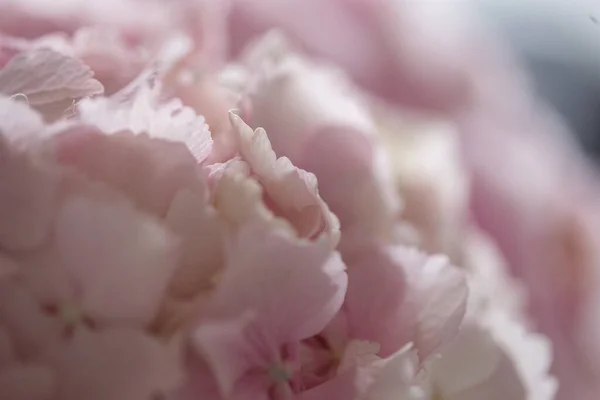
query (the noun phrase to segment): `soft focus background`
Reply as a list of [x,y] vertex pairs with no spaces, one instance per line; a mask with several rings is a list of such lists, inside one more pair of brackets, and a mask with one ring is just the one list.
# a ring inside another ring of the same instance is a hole
[[493,25],[520,55],[529,68],[537,90],[563,117],[579,138],[586,152],[600,162],[600,2],[592,0],[484,0],[479,3],[479,8],[489,23]]

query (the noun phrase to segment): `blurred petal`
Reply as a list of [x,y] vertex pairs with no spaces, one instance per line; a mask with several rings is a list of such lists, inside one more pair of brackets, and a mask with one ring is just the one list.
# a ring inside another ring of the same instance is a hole
[[76,335],[70,344],[54,355],[53,364],[60,379],[57,391],[59,398],[63,400],[79,400],[83,398],[91,400],[111,400],[119,398],[134,400],[144,400],[172,389],[177,386],[181,378],[180,363],[171,348],[154,340],[141,331],[127,330],[109,330],[98,333]]
[[381,348],[380,356],[385,357],[400,349],[410,341],[415,322],[413,313],[406,312],[404,305],[407,290],[405,273],[397,249],[375,248],[370,250],[362,251],[358,257],[354,257],[348,261],[348,292],[344,305],[347,316],[349,334],[351,338],[366,340],[379,344]]
[[12,281],[7,280],[0,282],[0,325],[8,335],[11,340],[15,353],[27,359],[38,358],[61,341],[61,328],[58,322],[43,313],[42,307],[24,286]]
[[202,192],[208,189],[203,187],[195,190],[184,189],[177,194],[173,201],[165,219],[166,224],[182,239],[181,249],[182,253],[180,264],[171,281],[170,288],[170,294],[178,298],[188,298],[212,286],[211,278],[224,266],[224,228],[215,211],[207,203],[206,193]]
[[71,129],[54,137],[57,148],[57,158],[61,164],[73,166],[93,180],[102,181],[128,195],[141,208],[161,217],[165,215],[176,193],[182,188],[194,183],[197,178],[196,164],[192,156],[182,144],[151,138],[146,135],[135,135],[129,132],[122,132],[107,136],[88,128]]
[[0,370],[0,392],[6,399],[17,400],[51,400],[55,398],[55,377],[49,369],[41,366],[20,365],[16,364],[5,369]]
[[269,348],[267,343],[261,342],[259,338],[250,334],[252,319],[251,315],[245,315],[233,320],[216,323],[204,323],[194,330],[191,340],[196,349],[205,360],[212,370],[223,396],[227,398],[232,396],[239,381],[254,368],[259,367],[267,367],[269,360],[269,354],[264,352]]
[[33,153],[37,151],[36,136],[42,136],[45,128],[38,114],[32,111],[25,105],[0,97],[0,221],[0,245],[6,249],[19,250],[35,247],[43,241],[48,232],[56,208],[58,178],[51,165],[46,165],[39,159],[34,158]]
[[177,244],[174,237],[156,221],[134,209],[132,204],[121,198],[108,198],[74,197],[67,201],[57,218],[56,239],[58,248],[65,265],[81,286],[83,307],[94,315],[107,320],[124,320],[145,325],[156,315],[170,278],[176,266]]
[[439,350],[456,336],[465,314],[468,294],[468,288],[464,273],[451,265],[445,256],[427,256],[417,251],[407,251],[402,256],[402,260],[406,273],[409,290],[407,304],[417,314],[417,325],[416,336],[414,342],[422,361]]
[[410,400],[414,399],[412,392],[418,368],[418,358],[416,353],[409,344],[389,357],[375,362],[366,370],[372,370],[367,372],[373,375],[372,380],[366,392],[365,399],[372,400]]

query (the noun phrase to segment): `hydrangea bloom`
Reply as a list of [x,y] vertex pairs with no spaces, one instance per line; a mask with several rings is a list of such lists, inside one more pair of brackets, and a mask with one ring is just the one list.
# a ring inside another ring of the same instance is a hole
[[[90,5],[81,1],[12,0],[0,6],[0,394],[14,400],[242,400],[548,400],[571,395],[580,400],[594,399],[590,376],[598,376],[597,310],[594,193],[585,192],[585,168],[562,168],[565,157],[552,140],[516,132],[526,127],[547,128],[519,113],[519,107],[534,107],[526,94],[506,102],[511,88],[519,92],[521,79],[496,46],[485,63],[475,56],[484,46],[463,30],[442,23],[432,31],[430,20],[446,9],[391,0],[304,1],[116,0]],[[558,327],[550,312],[573,325]],[[559,289],[561,306],[547,294]],[[504,136],[495,132],[507,126],[516,133]],[[545,143],[550,150],[542,154],[532,148]]]

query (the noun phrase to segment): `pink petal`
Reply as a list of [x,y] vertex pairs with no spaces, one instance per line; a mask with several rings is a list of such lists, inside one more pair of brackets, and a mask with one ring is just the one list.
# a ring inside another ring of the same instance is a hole
[[51,221],[55,212],[58,178],[51,165],[45,165],[31,154],[37,145],[34,138],[42,134],[44,129],[43,124],[38,114],[32,111],[25,105],[2,98],[0,102],[0,221],[0,243],[4,248],[14,250],[21,250],[37,246],[43,241],[49,230]]
[[[358,224],[378,235],[389,235],[391,221],[395,219],[399,206],[397,196],[392,187],[387,164],[383,150],[374,139],[376,127],[368,108],[340,71],[328,69],[289,51],[281,51],[278,46],[269,43],[272,39],[267,35],[253,52],[250,64],[257,63],[259,81],[248,96],[252,103],[251,124],[265,128],[270,142],[278,155],[288,157],[297,166],[317,175],[321,195],[331,209],[339,218],[344,229]],[[257,142],[260,131],[256,131],[253,141]]]
[[377,343],[381,346],[381,356],[385,357],[397,351],[410,341],[415,321],[413,315],[406,312],[404,305],[407,294],[407,286],[405,272],[402,265],[402,250],[393,248],[374,247],[368,250],[361,251],[359,255],[348,258],[348,291],[344,306],[348,321],[348,334],[350,338],[367,340]]
[[189,298],[212,286],[212,279],[216,272],[224,266],[224,237],[223,226],[214,209],[207,204],[208,200],[202,191],[208,189],[202,187],[194,191],[190,190],[182,190],[175,197],[165,219],[166,224],[182,239],[181,248],[182,254],[179,267],[172,278],[169,293],[178,298]]
[[359,395],[360,391],[357,385],[357,370],[354,369],[347,372],[342,373],[330,380],[312,389],[303,392],[297,396],[298,400],[317,400],[342,399],[355,399]]
[[414,341],[421,360],[436,352],[455,337],[465,314],[468,289],[464,273],[450,265],[446,257],[442,256],[427,256],[417,251],[405,251],[401,256],[402,261],[406,274],[409,291],[407,295],[406,313],[416,312],[417,320],[417,327]]
[[54,348],[62,339],[62,330],[59,322],[44,314],[41,306],[25,287],[12,281],[7,280],[0,283],[0,326],[10,337],[15,353],[23,357],[31,359],[39,359],[50,349]]
[[294,167],[290,160],[284,157],[278,159],[272,149],[269,140],[265,131],[261,129],[254,131],[241,120],[237,115],[230,113],[231,123],[239,141],[240,153],[264,187],[269,199],[274,203],[272,208],[275,213],[284,217],[292,223],[301,237],[311,238],[323,232],[329,237],[333,244],[337,244],[339,226],[337,220],[320,197],[318,193],[316,178],[311,174]]
[[474,325],[468,324],[456,340],[449,345],[448,350],[432,367],[432,379],[443,397],[453,400],[506,399],[525,400],[534,395],[540,395],[543,393],[534,391],[528,394],[526,382],[517,368],[518,360],[511,358],[509,353],[503,350],[501,345],[490,335],[490,331]]
[[14,261],[7,257],[1,254],[0,255],[0,280],[7,278],[14,275],[18,270],[18,266],[17,265]]
[[399,202],[396,194],[392,190],[391,182],[387,182],[387,165],[384,161],[383,168],[376,164],[382,161],[378,154],[378,148],[365,133],[355,129],[335,126],[321,126],[315,133],[297,162],[305,169],[314,173],[318,177],[321,195],[334,213],[338,216],[345,231],[352,229],[361,229],[388,240],[394,222],[398,218]]
[[372,366],[366,368],[362,373],[371,375],[372,380],[369,385],[364,398],[370,400],[409,400],[414,398],[411,392],[415,384],[415,380],[418,370],[418,358],[415,351],[409,346],[405,346],[396,353],[385,359],[374,362]]
[[265,368],[265,375],[269,362],[273,362],[268,346],[260,336],[254,337],[252,330],[253,317],[249,314],[230,321],[214,323],[209,322],[200,324],[194,331],[192,335],[192,344],[210,367],[218,384],[223,397],[228,398],[232,396],[242,379],[254,369],[261,367]]
[[[502,362],[503,355],[492,337],[485,329],[473,324],[465,324],[456,339],[444,349],[443,357],[435,360],[431,372],[433,381],[447,393],[459,393],[491,378],[498,367]],[[460,367],[458,367],[458,360],[460,360]]]
[[463,274],[449,265],[443,257],[429,257],[417,251],[401,247],[389,247],[373,246],[355,250],[355,254],[350,253],[347,258],[349,267],[348,271],[349,279],[348,293],[344,307],[349,323],[349,334],[350,338],[367,340],[380,344],[381,348],[380,356],[386,357],[398,350],[409,342],[414,342],[422,361],[454,337],[465,313],[467,294],[467,285]]
[[228,265],[215,296],[215,308],[220,315],[229,316],[236,316],[248,310],[256,313],[257,323],[279,344],[303,339],[319,333],[339,310],[346,290],[347,278],[344,265],[337,253],[331,253],[326,245],[309,243],[297,241],[282,232],[268,231],[263,228],[250,226],[243,229],[228,251]]
[[[55,211],[55,205],[57,193],[57,177],[50,172],[36,165],[26,155],[8,154],[0,162],[0,218],[3,222],[0,228],[0,242],[5,248],[19,250],[33,247],[41,243],[47,234]],[[3,146],[2,141],[0,136],[0,146]],[[4,151],[0,147],[0,152]]]
[[111,95],[126,85],[141,72],[148,57],[143,54],[142,49],[126,42],[125,38],[118,31],[104,27],[84,27],[75,32],[72,38],[72,45],[74,53],[85,63],[91,67],[95,74],[95,78],[103,84],[106,95]]
[[141,331],[112,329],[97,333],[82,333],[75,336],[71,342],[54,355],[53,362],[56,373],[60,380],[57,389],[57,398],[64,400],[112,400],[116,399],[147,400],[153,396],[172,390],[181,381],[181,365],[176,352],[171,348],[158,342]]
[[156,221],[135,209],[131,203],[119,197],[106,194],[104,198],[83,197],[75,197],[68,199],[57,217],[55,236],[58,250],[65,266],[80,285],[83,305],[85,309],[102,319],[115,320],[125,320],[145,325],[156,315],[171,276],[177,264],[177,243],[174,237]]
[[44,367],[29,365],[20,365],[16,364],[0,371],[0,392],[4,398],[12,400],[50,400],[55,399],[55,377],[50,369]]
[[450,400],[477,400],[481,399],[492,400],[504,400],[508,398],[518,400],[527,400],[529,396],[522,386],[516,383],[518,380],[518,376],[509,358],[503,357],[497,370],[489,381],[483,382],[478,385],[469,388],[459,393],[453,394],[446,396]]
[[[185,145],[198,164],[202,162],[208,157],[213,143],[210,132],[203,117],[196,114],[195,110],[184,106],[178,99],[173,99],[168,102],[161,102],[160,86],[153,86],[148,81],[143,73],[136,81],[119,93],[110,98],[87,99],[78,105],[78,110],[81,118],[84,122],[95,126],[104,132],[110,134],[122,131],[130,131],[136,134],[144,133],[153,138]],[[148,74],[152,77],[160,72]]]
[[219,388],[211,370],[205,361],[193,352],[187,350],[186,355],[185,368],[187,377],[182,386],[176,389],[166,397],[169,400],[195,400],[201,396],[208,399],[219,399]]
[[6,138],[10,144],[14,145],[18,150],[30,150],[32,144],[39,140],[39,136],[45,128],[43,119],[39,113],[29,107],[25,103],[18,101],[14,98],[11,98],[0,95],[0,117],[1,115],[0,124],[2,136]]
[[12,58],[0,72],[0,93],[9,95],[24,94],[32,106],[42,108],[54,105],[63,106],[56,111],[62,112],[72,105],[73,100],[88,96],[95,95],[103,92],[103,87],[97,80],[93,79],[93,71],[77,59],[68,57],[49,49],[41,48],[19,54]]
[[14,360],[15,356],[13,349],[11,338],[9,337],[8,332],[4,329],[0,327],[0,370],[4,368],[8,364]]
[[[135,201],[141,208],[162,217],[167,211],[176,193],[182,188],[196,181],[196,163],[185,147],[181,144],[149,138],[145,135],[134,135],[128,132],[122,132],[108,136],[89,129],[74,129],[55,136],[57,147],[57,156],[61,164],[74,166],[93,180],[100,180],[122,191]],[[107,164],[106,159],[112,160]]]
[[262,186],[254,179],[248,176],[247,164],[243,162],[229,162],[220,170],[214,171],[212,178],[217,181],[214,197],[214,202],[220,216],[229,224],[234,228],[238,228],[244,224],[253,223],[257,223],[282,229],[291,233],[295,233],[294,229],[288,221],[282,218],[275,216],[271,210],[265,205]]
[[[481,32],[463,28],[472,22],[459,12],[464,10],[455,3],[354,0],[295,0],[281,4],[275,0],[263,0],[257,1],[235,0],[230,29],[234,49],[239,49],[251,39],[273,28],[283,29],[288,35],[311,53],[343,67],[360,85],[384,99],[414,106],[424,106],[437,109],[447,109],[465,101],[468,95],[469,77],[465,71],[473,71],[474,55],[488,50],[480,45]],[[424,64],[433,68],[423,68]]]
[[59,254],[56,248],[52,244],[48,244],[33,251],[19,255],[19,264],[21,267],[19,273],[19,279],[27,289],[29,294],[37,300],[40,305],[51,305],[67,301],[72,301],[76,298],[77,290],[71,277],[68,270],[64,268]]

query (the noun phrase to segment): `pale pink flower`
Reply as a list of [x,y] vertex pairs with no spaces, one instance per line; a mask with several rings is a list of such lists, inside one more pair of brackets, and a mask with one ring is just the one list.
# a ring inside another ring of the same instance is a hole
[[409,342],[413,342],[422,361],[433,354],[447,341],[455,336],[464,314],[467,295],[467,288],[462,273],[450,266],[443,257],[428,257],[416,251],[398,247],[379,250],[374,246],[373,250],[362,251],[358,255],[348,257],[348,268],[349,281],[348,294],[344,308],[348,322],[348,329],[350,338],[367,340],[377,343],[381,346],[380,355],[385,358]]
[[261,226],[244,228],[228,249],[228,265],[223,274],[219,285],[208,308],[207,315],[195,329],[192,335],[192,344],[206,360],[215,375],[222,395],[227,398],[282,398],[302,389],[298,367],[298,347],[301,341],[319,333],[339,310],[344,297],[347,280],[343,264],[338,254],[331,252],[326,244],[299,241],[283,231],[279,232],[266,230]]
[[526,331],[516,322],[500,313],[491,312],[486,318],[489,322],[480,323],[467,320],[457,338],[441,353],[440,358],[431,361],[426,389],[433,398],[439,397],[451,399],[502,399],[506,398],[527,400],[532,399],[553,399],[557,387],[556,381],[546,375],[550,362],[549,343],[545,339]]
[[248,165],[252,173],[264,188],[267,199],[267,203],[275,213],[290,222],[300,237],[313,238],[325,237],[335,246],[339,238],[339,224],[337,218],[329,210],[326,204],[319,195],[316,177],[310,173],[295,167],[287,157],[277,157],[270,144],[269,138],[264,130],[258,129],[254,132],[236,114],[231,114],[232,125],[238,142],[241,157]]
[[[135,208],[129,199],[103,185],[87,182],[79,175],[58,165],[54,156],[60,152],[61,129],[70,128],[70,134],[86,135],[90,130],[76,124],[44,125],[39,114],[9,99],[2,99],[2,111],[15,116],[2,123],[2,150],[6,190],[2,190],[2,211],[6,213],[6,235],[3,240],[0,316],[0,325],[9,339],[2,358],[11,358],[2,378],[2,392],[22,396],[17,390],[32,390],[25,398],[71,399],[82,398],[112,399],[121,396],[144,399],[158,391],[169,390],[176,386],[180,377],[177,346],[163,344],[145,332],[158,314],[170,284],[170,279],[178,267],[179,239],[157,219]],[[30,388],[19,388],[26,383]],[[9,356],[13,348],[15,356]]]
[[390,189],[386,157],[375,136],[375,125],[364,102],[339,71],[316,65],[284,48],[270,37],[265,37],[247,57],[250,71],[257,76],[255,84],[250,79],[248,99],[251,103],[249,124],[265,128],[276,153],[289,157],[294,164],[315,174],[319,180],[321,194],[334,213],[339,217],[343,229],[369,229],[373,234],[389,237],[399,208],[398,199]]
[[[552,357],[549,340],[541,335],[531,332],[525,325],[520,316],[501,302],[496,303],[489,291],[478,291],[473,288],[468,312],[459,334],[441,353],[439,358],[432,358],[426,367],[425,381],[422,385],[429,396],[453,399],[497,399],[510,398],[528,400],[554,399],[558,384],[556,379],[548,374]],[[484,283],[491,284],[481,279],[474,279],[469,282],[474,286]],[[477,277],[479,271],[474,271],[472,276]]]
[[[552,400],[557,383],[547,374],[551,356],[546,339],[530,332],[521,294],[504,272],[506,264],[526,278],[540,325],[556,344],[557,370],[564,392],[583,400],[597,370],[597,309],[594,303],[595,228],[594,195],[583,189],[582,172],[549,141],[550,157],[531,150],[542,143],[537,136],[498,135],[497,130],[548,129],[522,113],[535,111],[528,96],[517,93],[522,82],[494,43],[472,33],[469,19],[442,5],[360,0],[226,0],[111,0],[91,5],[84,1],[8,0],[0,4],[0,94],[0,137],[0,394],[19,400],[207,399],[388,400]],[[457,123],[457,128],[421,126],[388,125],[381,100],[397,105],[421,106]],[[276,26],[287,36],[271,33],[247,47],[251,40]],[[409,245],[448,256],[429,256]],[[111,97],[97,97],[103,83]]]

